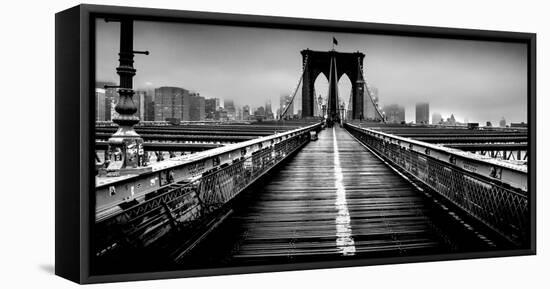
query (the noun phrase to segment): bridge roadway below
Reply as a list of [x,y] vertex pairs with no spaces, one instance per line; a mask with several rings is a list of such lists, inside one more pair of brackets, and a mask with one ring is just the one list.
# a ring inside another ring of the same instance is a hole
[[[434,206],[422,192],[360,144],[345,130],[339,127],[326,129],[321,132],[317,141],[310,142],[269,177],[262,185],[246,193],[233,208],[233,213],[212,233],[193,250],[179,261],[185,267],[210,267],[236,265],[285,263],[303,260],[311,261],[334,260],[357,257],[381,257],[452,252],[457,250],[456,238],[447,234],[445,230],[464,236],[455,225],[441,224],[450,214],[435,213]],[[467,240],[471,247],[479,249],[479,239],[474,241]],[[454,239],[455,243],[450,243],[448,239]]]

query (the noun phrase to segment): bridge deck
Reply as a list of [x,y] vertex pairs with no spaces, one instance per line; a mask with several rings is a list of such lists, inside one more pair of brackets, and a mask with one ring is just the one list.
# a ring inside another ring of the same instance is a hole
[[205,240],[189,258],[188,264],[206,263],[212,266],[221,260],[222,264],[262,263],[269,259],[271,263],[275,260],[289,262],[305,256],[331,260],[336,256],[397,256],[402,254],[429,253],[447,251],[429,217],[430,212],[422,194],[350,136],[343,128],[322,130],[317,141],[311,142],[271,177],[263,188],[250,192],[219,229]]

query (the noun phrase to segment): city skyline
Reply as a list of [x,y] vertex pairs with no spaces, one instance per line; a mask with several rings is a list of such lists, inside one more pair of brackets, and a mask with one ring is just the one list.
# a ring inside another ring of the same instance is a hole
[[[167,121],[171,122],[188,121],[218,120],[240,121],[245,120],[272,120],[276,118],[270,101],[268,99],[264,106],[255,107],[247,105],[241,106],[235,105],[230,99],[222,103],[219,98],[206,98],[195,92],[190,91],[180,87],[164,86],[150,90],[136,90],[133,99],[137,109],[135,115],[139,117],[140,121]],[[117,89],[113,87],[114,83],[96,82],[95,94],[96,121],[110,121],[116,118],[119,114],[115,111],[115,107],[119,101]],[[246,108],[247,114],[243,114]]]
[[[299,51],[303,49],[330,50],[332,35],[339,40],[338,51],[360,51],[366,54],[364,69],[367,82],[379,89],[379,101],[381,106],[398,103],[408,111],[413,111],[416,102],[430,102],[430,111],[440,113],[444,116],[454,114],[457,119],[468,119],[473,122],[499,121],[503,116],[510,122],[526,121],[527,105],[527,53],[525,45],[507,43],[353,34],[186,24],[144,22],[136,21],[135,26],[135,37],[134,46],[136,50],[150,50],[151,56],[136,56],[135,65],[137,72],[134,83],[135,89],[152,89],[162,86],[176,86],[195,91],[206,97],[229,99],[240,105],[261,106],[268,99],[277,104],[280,94],[290,94],[295,87],[301,74],[301,56]],[[97,65],[96,76],[99,81],[115,81],[118,56],[118,23],[97,22]],[[315,82],[317,94],[326,95],[325,88],[329,86],[323,76],[319,76]],[[339,82],[340,95],[349,95],[351,85],[345,76]],[[406,113],[407,122],[414,121],[414,114]]]

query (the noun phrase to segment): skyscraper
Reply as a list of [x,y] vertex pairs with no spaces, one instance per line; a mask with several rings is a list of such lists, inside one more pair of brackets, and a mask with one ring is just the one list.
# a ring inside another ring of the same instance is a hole
[[140,90],[136,91],[135,92],[133,99],[137,109],[136,115],[139,117],[140,121],[141,121],[145,120],[146,108],[145,110],[146,96],[146,92],[144,91],[138,91]]
[[177,119],[183,121],[190,121],[190,111],[191,97],[190,92],[182,88],[174,87],[161,87],[156,89],[155,90],[155,121],[164,121],[168,119]]
[[236,112],[233,100],[225,100],[224,98],[224,110],[227,112],[227,116],[228,120],[235,120],[236,118]]
[[205,98],[201,96],[197,93],[193,93],[190,98],[191,99],[190,104],[190,120],[195,121],[201,121],[205,119],[206,118],[205,111]]
[[154,97],[154,91],[147,91],[145,95],[145,101],[144,105],[145,111],[144,120],[147,121],[154,121],[155,119]]
[[384,111],[386,115],[386,119],[388,123],[400,123],[405,122],[405,109],[404,107],[397,104],[390,104],[392,105],[388,105],[384,106],[383,111]]
[[[292,99],[290,95],[284,94],[280,96],[280,114],[285,113],[285,109],[287,109],[285,117],[292,117],[294,114],[294,105],[293,101],[291,104]],[[288,105],[288,110],[287,108]]]
[[421,102],[416,104],[416,123],[419,124],[429,124],[429,103],[425,102]]
[[260,106],[254,113],[255,118],[260,121],[265,119],[266,117],[266,112],[264,107]]
[[104,93],[105,101],[101,101],[104,105],[104,116],[103,120],[107,121],[111,121],[117,114],[115,110],[115,107],[118,102],[118,98],[119,98],[118,94],[117,89],[112,87],[108,88],[103,88],[106,86],[114,86],[116,83],[99,81],[96,83],[96,87],[99,91]]
[[243,120],[249,120],[250,118],[250,107],[248,105],[244,105],[242,111],[243,109]]
[[215,119],[216,113],[216,112],[219,108],[219,98],[208,98],[210,99],[205,99],[205,118],[208,119]]
[[96,118],[97,121],[105,121],[106,119],[106,114],[105,116],[106,108],[106,102],[105,89],[100,88],[96,88],[95,95]]
[[271,100],[267,100],[265,107],[265,118],[268,120],[273,120],[274,118],[274,117],[271,105]]

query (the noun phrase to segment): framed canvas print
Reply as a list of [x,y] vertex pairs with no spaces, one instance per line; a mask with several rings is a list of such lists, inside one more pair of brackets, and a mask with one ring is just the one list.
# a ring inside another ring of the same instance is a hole
[[82,5],[56,13],[56,274],[79,283],[88,283],[446,260],[535,254],[535,98],[535,34],[212,13],[106,6]]

